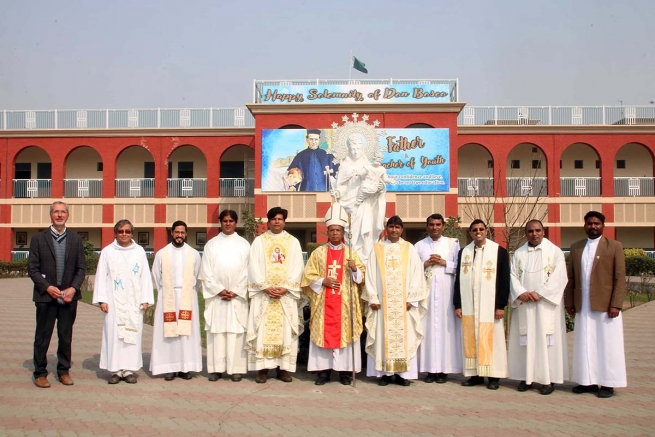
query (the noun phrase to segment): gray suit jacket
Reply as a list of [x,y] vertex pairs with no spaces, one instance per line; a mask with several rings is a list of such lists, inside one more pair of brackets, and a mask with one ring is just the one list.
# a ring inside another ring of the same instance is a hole
[[[626,291],[625,260],[622,243],[601,236],[595,256],[590,277],[590,301],[592,310],[606,312],[612,307],[622,309]],[[587,240],[585,239],[571,245],[568,269],[568,283],[565,289],[565,304],[567,308],[575,307],[576,312],[580,312],[582,304],[581,287],[581,259]]]
[[56,272],[56,262],[54,245],[50,229],[49,228],[32,236],[28,261],[28,274],[34,284],[33,297],[33,302],[49,302],[54,299],[45,291],[51,285],[60,286],[64,289],[70,287],[75,288],[76,292],[74,297],[75,301],[81,298],[81,293],[80,289],[84,280],[86,272],[86,261],[82,241],[77,232],[68,230],[66,238],[66,249],[65,264],[62,283],[57,285]]

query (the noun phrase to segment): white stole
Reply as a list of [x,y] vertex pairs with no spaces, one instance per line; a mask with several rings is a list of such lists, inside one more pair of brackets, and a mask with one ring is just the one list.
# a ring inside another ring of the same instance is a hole
[[[176,312],[175,295],[173,277],[173,265],[171,249],[167,247],[163,249],[162,258],[162,294],[164,325],[164,337],[176,337],[182,335],[191,336],[192,326],[192,320],[193,294],[195,291],[195,257],[184,255],[184,262],[182,294],[180,304],[179,317],[176,317]],[[187,252],[186,242],[183,247],[185,252]]]
[[[541,273],[542,285],[546,286],[555,268],[555,259],[557,247],[544,237],[541,244]],[[549,338],[548,344],[552,345],[552,336],[555,330],[555,312],[557,307],[553,305],[542,305],[541,310],[543,317],[544,329]],[[519,280],[522,284],[525,277],[526,268],[531,268],[528,264],[529,249],[527,245],[517,250],[514,256],[518,256],[518,272]],[[521,346],[527,345],[527,306],[519,304],[516,308],[519,315],[519,326],[520,342]]]
[[[499,244],[487,239],[482,250],[482,260],[474,260],[475,254],[475,244],[471,243],[463,249],[460,265],[460,286],[462,318],[462,328],[465,364],[465,369],[477,369],[478,376],[490,376],[493,358],[493,339],[495,308],[496,276]],[[475,296],[479,286],[479,310],[475,306]],[[474,261],[477,266],[481,266],[481,271],[473,271]]]
[[[141,315],[140,306],[141,291],[140,284],[140,276],[143,266],[135,265],[131,266],[125,255],[129,256],[132,250],[128,248],[123,248],[114,241],[115,249],[105,253],[109,255],[108,266],[112,282],[114,306],[116,311],[117,329],[118,338],[124,342],[130,344],[136,344]],[[127,283],[123,283],[124,278],[123,273],[125,269],[129,269]],[[131,244],[135,244],[133,240]]]

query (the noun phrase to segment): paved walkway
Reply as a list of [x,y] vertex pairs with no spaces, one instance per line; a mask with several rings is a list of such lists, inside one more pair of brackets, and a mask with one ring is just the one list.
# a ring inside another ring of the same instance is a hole
[[[535,391],[518,394],[515,381],[502,380],[499,391],[489,391],[483,386],[467,388],[459,386],[463,378],[459,376],[442,385],[414,382],[411,387],[389,386],[380,388],[374,380],[362,377],[354,388],[334,382],[321,387],[314,386],[314,376],[301,369],[289,385],[274,379],[264,384],[256,384],[252,373],[240,383],[223,380],[211,384],[203,373],[190,381],[176,380],[168,382],[142,371],[138,384],[106,385],[109,374],[98,369],[102,315],[98,308],[80,303],[73,339],[73,387],[64,387],[50,375],[51,389],[38,389],[31,383],[33,334],[35,313],[31,297],[31,282],[27,279],[2,279],[0,283],[0,333],[0,436],[166,436],[195,435],[274,436],[395,436],[418,435],[497,436],[520,435],[543,436],[587,435],[655,436],[655,338],[655,301],[630,310],[624,314],[629,387],[617,390],[616,397],[603,400],[591,395],[572,395],[572,382],[560,387],[551,396],[541,396]],[[144,336],[146,369],[149,361],[152,330],[147,326]],[[56,333],[49,352],[49,370],[55,371]]]

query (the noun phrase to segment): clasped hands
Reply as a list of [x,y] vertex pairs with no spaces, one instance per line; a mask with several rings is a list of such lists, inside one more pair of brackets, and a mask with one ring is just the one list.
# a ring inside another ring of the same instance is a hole
[[440,255],[436,254],[431,254],[426,263],[428,266],[435,265],[446,266],[447,264],[446,260],[441,257]]
[[228,290],[222,290],[218,295],[221,299],[222,300],[229,301],[233,299],[233,298],[237,296],[237,294],[232,292]]
[[278,299],[288,292],[289,291],[285,288],[281,287],[271,287],[264,289],[264,292],[268,294],[270,298]]
[[540,301],[540,297],[538,293],[535,291],[527,291],[518,296],[518,299],[523,303],[532,302],[536,302]]
[[57,299],[61,298],[65,303],[71,303],[76,292],[76,290],[72,287],[67,288],[63,290],[59,290],[56,286],[51,285],[47,287],[46,291],[53,299]]

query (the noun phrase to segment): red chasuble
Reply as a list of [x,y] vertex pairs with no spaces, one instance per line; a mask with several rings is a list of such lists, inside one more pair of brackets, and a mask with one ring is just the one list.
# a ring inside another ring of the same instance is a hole
[[[328,348],[335,349],[340,348],[341,340],[341,325],[342,297],[341,288],[333,289],[325,286],[324,323],[324,348]],[[344,256],[345,252],[343,249],[337,250],[328,248],[326,260],[326,269],[327,277],[333,278],[343,284]]]

